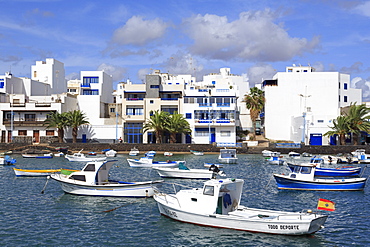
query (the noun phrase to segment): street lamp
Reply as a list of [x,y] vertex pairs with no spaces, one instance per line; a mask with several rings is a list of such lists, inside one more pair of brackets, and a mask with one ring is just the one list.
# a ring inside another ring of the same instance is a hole
[[299,94],[300,97],[304,98],[304,107],[302,115],[303,119],[303,123],[302,138],[302,143],[306,144],[305,143],[305,139],[306,133],[305,134],[306,130],[305,131],[306,127],[306,109],[307,111],[306,106],[306,99],[309,97],[311,97],[311,95],[307,95],[307,88],[306,86],[305,95],[301,94]]

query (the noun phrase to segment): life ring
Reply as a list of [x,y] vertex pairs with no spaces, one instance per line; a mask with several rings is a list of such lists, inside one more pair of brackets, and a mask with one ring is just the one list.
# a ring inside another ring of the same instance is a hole
[[231,210],[232,208],[232,211],[236,210],[238,206],[238,201],[235,199],[234,198],[232,205]]

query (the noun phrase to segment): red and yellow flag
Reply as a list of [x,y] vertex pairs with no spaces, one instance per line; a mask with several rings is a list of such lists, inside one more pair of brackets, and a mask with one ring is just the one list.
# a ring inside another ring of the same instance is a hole
[[317,208],[318,210],[335,211],[335,203],[329,200],[324,199],[320,198],[319,199]]

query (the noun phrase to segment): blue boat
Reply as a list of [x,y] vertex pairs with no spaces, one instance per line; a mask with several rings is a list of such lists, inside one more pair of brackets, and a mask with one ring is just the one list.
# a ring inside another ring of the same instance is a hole
[[315,174],[316,167],[311,164],[295,164],[293,171],[289,175],[279,174],[273,174],[277,184],[278,189],[303,190],[328,190],[332,191],[349,190],[363,190],[366,184],[367,178],[316,178],[314,174]]
[[[361,167],[352,167],[332,168],[325,168],[321,166],[324,164],[324,160],[322,158],[314,157],[310,160],[310,164],[311,164],[316,167],[315,171],[314,176],[327,177],[344,177],[355,176],[359,176],[361,171]],[[295,170],[294,169],[294,164],[290,163],[287,164],[291,171]]]

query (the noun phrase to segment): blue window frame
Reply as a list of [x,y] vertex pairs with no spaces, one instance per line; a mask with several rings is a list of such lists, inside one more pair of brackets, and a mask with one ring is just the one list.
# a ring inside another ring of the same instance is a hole
[[150,85],[150,88],[159,88],[159,85]]
[[186,119],[191,119],[192,117],[192,113],[186,113]]
[[142,123],[125,123],[124,128],[124,141],[127,143],[142,143],[143,137],[142,131],[143,125]]
[[347,102],[348,101],[347,96],[344,96],[344,102]]
[[97,89],[84,89],[82,95],[99,95],[99,90]]
[[344,83],[344,90],[347,90],[348,85],[346,84],[348,83]]

